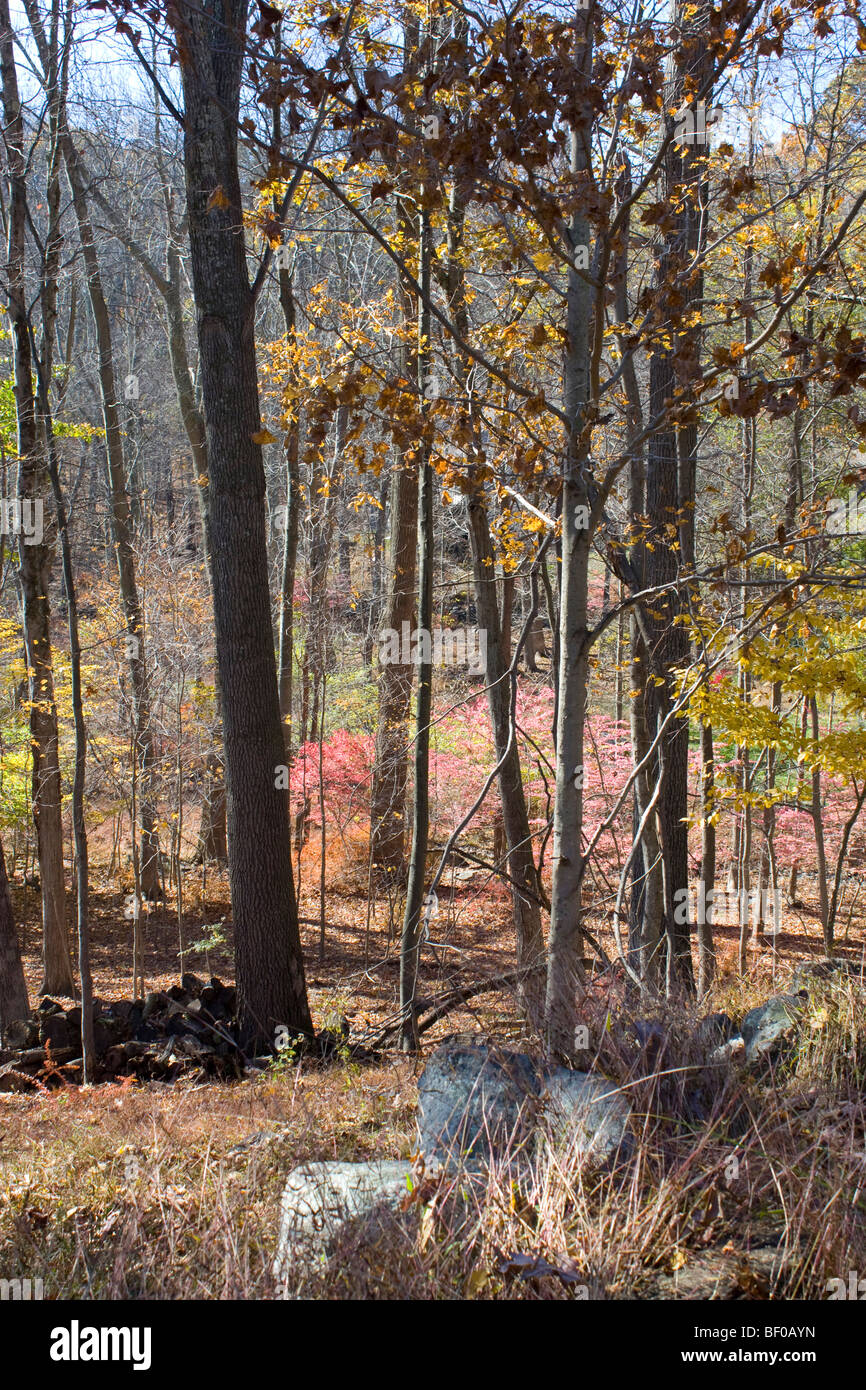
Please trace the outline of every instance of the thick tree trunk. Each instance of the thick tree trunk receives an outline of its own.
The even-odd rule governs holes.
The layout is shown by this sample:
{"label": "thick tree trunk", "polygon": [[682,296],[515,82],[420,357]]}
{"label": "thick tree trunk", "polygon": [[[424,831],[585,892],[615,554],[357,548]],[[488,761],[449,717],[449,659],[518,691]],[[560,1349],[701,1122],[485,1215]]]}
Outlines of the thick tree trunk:
{"label": "thick tree trunk", "polygon": [[227,780],[229,865],[241,1034],[246,1047],[272,1046],[278,1024],[305,1035],[312,1032],[292,875],[288,793],[276,785],[285,754],[272,632],[265,522],[265,490],[254,338],[254,301],[247,273],[237,152],[237,126],[246,19],[245,0],[207,0],[201,7],[181,6],[178,31],[187,57],[181,67],[185,110],[184,153],[191,256],[210,475],[210,511],[217,657],[222,691]]}

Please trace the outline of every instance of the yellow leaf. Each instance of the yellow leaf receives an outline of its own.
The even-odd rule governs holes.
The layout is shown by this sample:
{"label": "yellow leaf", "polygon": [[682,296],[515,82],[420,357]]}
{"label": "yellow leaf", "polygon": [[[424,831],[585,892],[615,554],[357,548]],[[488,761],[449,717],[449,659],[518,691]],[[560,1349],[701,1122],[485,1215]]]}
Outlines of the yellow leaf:
{"label": "yellow leaf", "polygon": [[216,208],[227,208],[229,205],[229,200],[220,184],[213,192],[208,200],[206,207],[206,211],[210,211]]}
{"label": "yellow leaf", "polygon": [[252,441],[259,445],[271,444],[276,442],[276,437],[272,434],[266,428],[255,433],[251,437]]}
{"label": "yellow leaf", "polygon": [[220,183],[207,200],[207,207],[203,210],[210,214],[214,207],[228,207],[228,198],[225,194],[225,190]]}
{"label": "yellow leaf", "polygon": [[489,1277],[486,1271],[477,1269],[469,1275],[467,1282],[467,1296],[474,1296],[483,1292],[487,1286],[489,1281]]}

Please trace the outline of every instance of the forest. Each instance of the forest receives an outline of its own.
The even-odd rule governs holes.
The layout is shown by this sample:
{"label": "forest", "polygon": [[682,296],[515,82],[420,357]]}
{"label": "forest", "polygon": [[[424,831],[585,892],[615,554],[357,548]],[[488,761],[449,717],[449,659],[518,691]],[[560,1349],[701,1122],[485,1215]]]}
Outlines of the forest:
{"label": "forest", "polygon": [[[866,15],[859,0],[297,0],[0,0],[0,1302],[122,1301],[306,1299],[774,1303],[866,1298],[866,656]],[[137,1359],[112,1350],[88,1327],[91,1359]],[[51,1359],[89,1358],[64,1332]]]}

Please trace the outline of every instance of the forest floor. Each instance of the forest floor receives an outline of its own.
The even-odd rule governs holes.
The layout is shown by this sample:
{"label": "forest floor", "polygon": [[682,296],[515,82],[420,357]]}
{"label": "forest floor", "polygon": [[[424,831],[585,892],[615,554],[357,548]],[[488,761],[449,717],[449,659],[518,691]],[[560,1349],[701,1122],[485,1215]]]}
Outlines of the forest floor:
{"label": "forest floor", "polygon": [[[48,1297],[262,1298],[275,1293],[271,1270],[282,1184],[293,1165],[323,1159],[407,1158],[413,1153],[418,1062],[384,1050],[378,1060],[286,1063],[234,1084],[132,1082],[0,1096],[0,1276],[43,1278]],[[582,1269],[595,1297],[709,1296],[726,1282],[727,1297],[766,1297],[781,1285],[776,1249],[797,1253],[795,1296],[811,1296],[828,1270],[858,1268],[850,1226],[852,1190],[856,1207],[866,1152],[860,1022],[848,1020],[816,1082],[815,1057],[760,1104],[761,1123],[744,1137],[700,1128],[676,1115],[677,1095],[647,1096],[638,1107],[645,1115],[666,1108],[666,1122],[645,1133],[640,1156],[640,1193],[602,1186],[580,1195],[579,1241],[550,1182],[530,1222],[510,1194],[492,1194],[482,1236],[463,1247],[427,1236],[362,1258],[355,1252],[305,1290],[322,1297],[567,1297],[570,1285],[556,1276],[516,1282],[497,1275],[502,1249],[532,1250]],[[366,896],[358,885],[328,886],[324,955],[321,961],[317,875],[308,870],[300,903],[312,1009],[318,1028],[348,1019],[352,1041],[371,1041],[396,1010],[398,963],[384,905],[366,924]],[[443,893],[422,972],[422,990],[428,996],[511,968],[514,957],[506,892],[482,875]],[[794,964],[824,954],[816,911],[809,903],[785,914],[777,947],[751,950],[748,985],[736,974],[737,926],[716,925],[720,971],[711,1006],[736,1016],[787,985]],[[103,1000],[130,996],[132,963],[127,896],[95,883],[92,912],[95,988]],[[185,911],[186,970],[232,980],[227,879],[211,875],[203,895]],[[507,992],[490,992],[453,1011],[424,1036],[425,1053],[450,1034],[527,1043]],[[177,916],[168,905],[147,914],[146,988],[163,989],[179,979]],[[39,985],[37,894],[17,883],[12,890],[24,935],[28,984],[35,999]],[[593,985],[597,1017],[623,1010],[622,986],[602,972]],[[853,913],[836,952],[858,962],[866,946],[866,919]],[[751,1156],[745,1190],[716,1180],[732,1147]],[[603,921],[592,924],[609,954],[616,954]]]}

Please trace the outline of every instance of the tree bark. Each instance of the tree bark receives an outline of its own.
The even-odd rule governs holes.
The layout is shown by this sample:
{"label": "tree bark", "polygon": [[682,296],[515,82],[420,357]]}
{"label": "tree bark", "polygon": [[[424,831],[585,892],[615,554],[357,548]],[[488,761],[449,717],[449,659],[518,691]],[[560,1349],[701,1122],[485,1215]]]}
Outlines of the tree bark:
{"label": "tree bark", "polygon": [[0,1041],[11,1021],[28,1018],[30,1010],[27,988],[15,925],[2,842],[0,839]]}
{"label": "tree bark", "polygon": [[62,145],[86,271],[92,313],[97,336],[100,392],[105,432],[106,456],[111,505],[110,520],[126,628],[125,646],[132,696],[134,719],[134,754],[137,764],[141,891],[146,899],[154,900],[160,895],[159,850],[155,826],[155,756],[152,731],[149,680],[146,661],[144,619],[138,589],[133,542],[133,527],[126,481],[123,434],[117,400],[110,318],[105,298],[93,228],[88,209],[85,174],[68,131],[64,111]]}
{"label": "tree bark", "polygon": [[515,930],[519,976],[519,997],[524,1015],[533,1026],[540,1026],[543,1016],[543,979],[536,969],[545,955],[539,903],[540,887],[534,856],[516,733],[512,723],[512,681],[507,673],[496,590],[494,554],[483,497],[475,496],[468,501],[478,625],[486,634],[487,667],[486,684],[496,757],[499,768],[498,780],[512,897],[512,914]]}
{"label": "tree bark", "polygon": [[237,128],[247,11],[245,0],[206,0],[201,6],[182,5],[174,22],[185,56],[181,69],[184,104],[184,156],[191,257],[210,476],[210,509],[217,659],[222,693],[227,780],[229,866],[241,1035],[244,1046],[272,1046],[278,1024],[305,1035],[312,1033],[292,874],[288,792],[275,784],[285,756],[272,629],[266,537],[265,479],[259,434],[261,429],[254,341],[254,302],[246,265],[237,144]]}
{"label": "tree bark", "polygon": [[[665,156],[665,197],[671,209],[670,226],[657,261],[657,309],[660,340],[650,359],[649,410],[651,418],[665,415],[678,397],[686,401],[700,373],[700,330],[689,323],[682,327],[683,315],[704,297],[699,252],[706,233],[705,156],[698,138],[702,113],[695,112],[694,143],[681,143],[671,138]],[[648,443],[646,501],[650,530],[646,576],[649,586],[666,589],[647,610],[651,665],[663,674],[689,665],[690,647],[687,628],[676,620],[688,610],[676,583],[690,567],[693,549],[696,432],[691,421],[672,422],[652,433]],[[674,905],[689,888],[687,815],[689,726],[686,718],[672,718],[659,746],[658,764],[662,780],[659,814],[665,882],[666,975],[668,991],[694,991],[690,922],[678,923]],[[674,22],[680,30],[681,46],[671,66],[665,90],[665,132],[671,137],[673,115],[687,98],[687,77],[701,90],[712,59],[702,38],[708,15],[706,8],[690,17],[686,5],[678,5]],[[654,736],[673,703],[674,683],[662,686],[653,684],[648,691],[649,724]]]}
{"label": "tree bark", "polygon": [[[577,247],[590,245],[590,224],[584,212],[576,210],[567,229],[571,264],[568,271],[563,399],[568,425],[563,469],[559,665],[551,908],[546,989],[546,1029],[548,1049],[570,1057],[574,1052],[578,994],[583,988],[582,889],[586,865],[582,845],[584,810],[584,746],[589,667],[589,639],[588,601],[591,530],[581,522],[592,508],[586,480],[590,471],[587,417],[591,386],[592,289],[576,267]],[[570,135],[570,168],[577,179],[591,169],[591,141],[588,126],[574,125]],[[577,61],[584,82],[592,68],[591,12],[582,11],[575,22],[578,33],[582,30]]]}
{"label": "tree bark", "polygon": [[[24,637],[28,671],[32,760],[32,801],[40,870],[43,925],[43,993],[72,995],[74,986],[66,923],[61,784],[58,724],[54,690],[49,593],[53,549],[42,533],[33,545],[21,534],[19,575],[24,599]],[[8,0],[0,0],[0,41],[6,150],[10,167],[10,190],[8,212],[7,271],[10,322],[12,327],[20,498],[31,506],[43,507],[49,482],[44,453],[38,439],[30,330],[26,299],[25,254],[27,211],[27,163]]]}
{"label": "tree bark", "polygon": [[[433,472],[431,463],[427,413],[422,404],[421,415],[422,438],[419,449],[419,496],[417,533],[419,597],[419,629],[430,637],[419,663],[415,724],[412,841],[401,943],[400,981],[401,1044],[404,1051],[415,1051],[418,1046],[416,991],[419,964],[422,902],[425,881],[429,827],[429,752],[432,703],[432,644],[434,543],[433,526]],[[419,280],[423,294],[419,306],[418,360],[417,379],[421,400],[425,400],[430,361],[430,316],[428,306],[430,287],[430,229],[428,215],[422,204],[419,240]]]}

